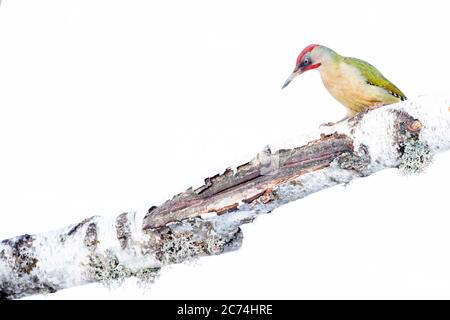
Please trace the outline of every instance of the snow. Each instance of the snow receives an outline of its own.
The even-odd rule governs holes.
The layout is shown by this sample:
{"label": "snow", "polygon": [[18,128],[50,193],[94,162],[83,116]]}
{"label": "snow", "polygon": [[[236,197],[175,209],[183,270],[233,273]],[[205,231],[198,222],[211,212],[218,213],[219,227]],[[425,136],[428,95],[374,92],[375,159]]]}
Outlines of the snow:
{"label": "snow", "polygon": [[[412,116],[419,117],[424,113],[428,111],[421,107],[421,105],[430,105],[438,108],[440,112],[436,112],[436,118],[427,118],[428,122],[423,123],[423,129],[420,134],[420,138],[429,142],[429,145],[432,150],[438,150],[439,148],[448,149],[450,145],[450,95],[439,94],[441,95],[422,96],[410,103],[411,105],[407,107]],[[441,139],[430,138],[437,134],[438,134]],[[444,132],[439,132],[438,130],[442,130]]]}

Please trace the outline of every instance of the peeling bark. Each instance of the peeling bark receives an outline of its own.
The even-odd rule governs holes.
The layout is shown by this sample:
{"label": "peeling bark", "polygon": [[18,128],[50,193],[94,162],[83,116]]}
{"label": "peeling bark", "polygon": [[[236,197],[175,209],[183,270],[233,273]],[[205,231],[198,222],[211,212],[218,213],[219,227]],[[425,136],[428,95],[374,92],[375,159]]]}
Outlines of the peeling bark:
{"label": "peeling bark", "polygon": [[318,139],[310,142],[306,145],[290,149],[282,149],[273,153],[267,148],[252,161],[238,167],[235,172],[227,168],[225,172],[206,179],[204,185],[195,190],[189,189],[158,207],[152,207],[144,218],[145,228],[158,228],[168,223],[210,212],[220,214],[237,210],[240,202],[247,203],[265,192],[302,175],[327,167],[339,156],[350,155],[359,158],[354,152],[353,140],[345,134],[337,134],[323,135]]}
{"label": "peeling bark", "polygon": [[285,203],[299,199],[319,190],[366,176],[386,168],[399,167],[406,172],[419,172],[429,163],[433,153],[450,149],[450,98],[423,97],[419,99],[364,112],[345,122],[319,130],[315,138],[308,141],[298,141],[296,145],[277,147],[267,147],[252,160],[233,169],[227,168],[224,172],[205,179],[205,184],[195,189],[190,188],[157,207],[153,206],[146,212],[133,212],[123,213],[116,217],[92,217],[72,226],[51,232],[34,235],[24,235],[2,241],[0,245],[0,299],[19,298],[28,295],[52,292],[62,289],[91,282],[101,282],[109,285],[122,282],[126,277],[134,276],[144,281],[153,281],[163,266],[181,262],[201,256],[219,254],[239,249],[244,238],[240,226],[253,221],[259,214],[268,213]]}

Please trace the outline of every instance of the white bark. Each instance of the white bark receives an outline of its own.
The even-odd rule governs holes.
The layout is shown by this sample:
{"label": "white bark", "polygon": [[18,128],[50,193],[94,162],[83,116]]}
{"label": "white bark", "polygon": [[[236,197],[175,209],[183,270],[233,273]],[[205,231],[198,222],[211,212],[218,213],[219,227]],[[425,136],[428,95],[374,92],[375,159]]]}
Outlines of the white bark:
{"label": "white bark", "polygon": [[222,253],[239,248],[242,241],[241,224],[251,222],[258,214],[267,213],[284,204],[325,188],[350,181],[386,168],[400,167],[407,172],[418,172],[429,163],[433,154],[450,149],[450,97],[435,97],[429,96],[416,99],[362,113],[347,121],[331,127],[325,127],[312,134],[307,141],[298,139],[289,146],[268,147],[258,154],[252,161],[205,180],[205,185],[195,189],[189,189],[158,207],[153,207],[143,213],[124,213],[116,217],[93,217],[71,226],[47,233],[32,235],[24,235],[2,241],[0,245],[0,298],[16,298],[44,292],[53,292],[60,289],[97,281],[108,284],[121,281],[126,277],[135,276],[144,281],[151,281],[161,267],[195,257]]}

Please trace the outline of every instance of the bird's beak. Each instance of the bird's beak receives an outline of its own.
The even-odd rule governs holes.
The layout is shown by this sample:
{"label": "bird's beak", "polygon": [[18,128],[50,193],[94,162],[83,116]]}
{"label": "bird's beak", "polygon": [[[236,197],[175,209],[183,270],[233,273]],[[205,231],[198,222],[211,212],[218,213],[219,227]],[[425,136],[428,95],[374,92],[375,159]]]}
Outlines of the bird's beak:
{"label": "bird's beak", "polygon": [[297,76],[301,74],[303,72],[298,68],[296,68],[287,79],[282,87],[283,90],[286,86],[288,86],[291,81]]}

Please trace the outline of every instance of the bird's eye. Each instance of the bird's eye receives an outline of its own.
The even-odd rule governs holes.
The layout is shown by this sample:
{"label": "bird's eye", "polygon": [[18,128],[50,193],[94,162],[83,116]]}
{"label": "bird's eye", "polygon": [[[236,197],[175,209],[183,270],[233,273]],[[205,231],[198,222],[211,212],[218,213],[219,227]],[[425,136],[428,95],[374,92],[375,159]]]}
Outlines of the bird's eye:
{"label": "bird's eye", "polygon": [[304,65],[307,65],[309,63],[309,59],[307,58],[305,58],[303,62]]}

